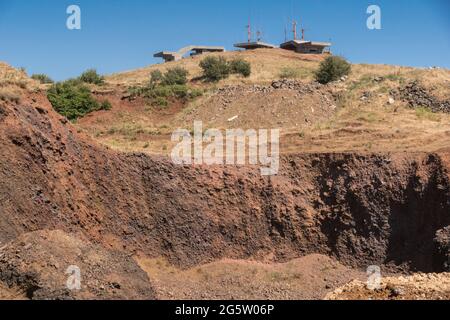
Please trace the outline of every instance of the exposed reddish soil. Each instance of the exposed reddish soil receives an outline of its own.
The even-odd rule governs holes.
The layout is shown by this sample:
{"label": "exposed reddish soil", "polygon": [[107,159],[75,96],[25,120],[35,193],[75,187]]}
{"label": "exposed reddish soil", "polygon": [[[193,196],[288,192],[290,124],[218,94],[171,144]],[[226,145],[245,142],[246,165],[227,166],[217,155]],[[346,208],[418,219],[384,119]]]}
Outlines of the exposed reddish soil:
{"label": "exposed reddish soil", "polygon": [[[89,253],[100,249],[99,255],[121,260],[120,250],[128,255],[137,254],[151,258],[164,257],[175,266],[187,268],[224,259],[252,259],[264,262],[284,262],[314,253],[331,256],[348,266],[365,267],[372,264],[384,265],[392,270],[438,272],[445,270],[448,250],[440,235],[450,223],[450,202],[449,153],[343,154],[310,154],[283,156],[279,175],[271,178],[261,177],[258,167],[182,167],[173,165],[168,159],[140,154],[120,154],[97,145],[88,138],[76,132],[66,120],[54,113],[45,97],[37,92],[24,97],[18,105],[0,101],[0,213],[0,243],[13,242],[12,249],[25,240],[43,247],[42,255],[30,254],[0,265],[0,273],[14,270],[14,274],[3,274],[2,280],[12,286],[21,286],[13,279],[23,279],[30,272],[38,273],[32,279],[48,283],[65,275],[47,276],[47,264],[35,269],[33,263],[50,260],[49,255],[58,258],[60,266],[77,263],[77,247],[86,248]],[[43,245],[41,233],[23,237],[23,234],[40,230],[61,230],[70,236],[57,233],[58,237],[68,239],[77,233],[84,239],[74,248],[60,248],[59,240]],[[120,275],[126,272],[119,264],[115,270],[109,265],[100,267],[97,281],[103,283],[111,270]],[[141,289],[137,285],[117,293],[132,299],[140,295]],[[36,290],[37,297],[61,297],[41,283],[42,295]],[[82,297],[100,297],[95,288],[90,286]],[[150,284],[143,289],[151,295]],[[114,292],[104,297],[117,298]]]}

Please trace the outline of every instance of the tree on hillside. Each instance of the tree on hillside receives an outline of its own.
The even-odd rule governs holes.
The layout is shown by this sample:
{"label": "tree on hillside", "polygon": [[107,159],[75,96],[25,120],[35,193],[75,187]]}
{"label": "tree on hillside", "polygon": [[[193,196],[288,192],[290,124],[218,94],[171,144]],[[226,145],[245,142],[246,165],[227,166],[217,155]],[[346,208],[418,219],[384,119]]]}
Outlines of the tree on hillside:
{"label": "tree on hillside", "polygon": [[200,66],[203,70],[203,75],[206,80],[212,82],[217,82],[228,77],[230,73],[230,68],[225,58],[221,57],[208,56],[200,62]]}
{"label": "tree on hillside", "polygon": [[322,84],[326,84],[330,82],[335,81],[344,76],[348,75],[351,71],[351,65],[344,58],[337,56],[332,56],[326,58],[320,65],[319,69],[315,72],[315,77],[318,82]]}

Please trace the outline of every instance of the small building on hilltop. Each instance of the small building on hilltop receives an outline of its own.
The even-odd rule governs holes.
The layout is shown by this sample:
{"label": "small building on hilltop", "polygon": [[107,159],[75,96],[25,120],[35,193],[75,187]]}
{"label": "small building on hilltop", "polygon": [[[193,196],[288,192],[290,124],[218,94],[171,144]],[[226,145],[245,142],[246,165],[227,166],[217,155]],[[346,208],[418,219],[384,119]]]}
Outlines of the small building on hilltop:
{"label": "small building on hilltop", "polygon": [[293,51],[304,54],[319,54],[330,53],[330,48],[332,44],[327,42],[320,42],[300,40],[290,40],[280,45],[280,48]]}
{"label": "small building on hilltop", "polygon": [[156,58],[160,58],[164,59],[165,62],[177,61],[182,59],[182,56],[179,54],[175,52],[163,51],[156,53],[152,56]]}
{"label": "small building on hilltop", "polygon": [[247,42],[234,44],[234,47],[243,49],[247,50],[262,49],[262,48],[271,49],[276,48],[276,46],[274,45],[259,41],[256,41],[252,42],[251,41]]}
{"label": "small building on hilltop", "polygon": [[211,52],[225,52],[225,48],[218,46],[204,46],[192,45],[183,48],[176,52],[165,51],[159,52],[154,54],[154,57],[164,59],[165,62],[176,61],[181,60],[186,54],[190,53],[190,56],[200,55],[201,54]]}

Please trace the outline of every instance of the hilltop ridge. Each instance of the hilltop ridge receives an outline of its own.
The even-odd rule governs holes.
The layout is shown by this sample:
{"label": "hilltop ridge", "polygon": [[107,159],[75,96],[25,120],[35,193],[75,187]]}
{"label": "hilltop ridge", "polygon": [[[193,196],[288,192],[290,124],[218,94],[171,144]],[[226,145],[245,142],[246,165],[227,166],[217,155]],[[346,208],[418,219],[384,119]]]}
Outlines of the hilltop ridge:
{"label": "hilltop ridge", "polygon": [[[78,121],[77,126],[99,141],[117,150],[167,154],[171,146],[170,135],[177,128],[191,129],[195,120],[200,120],[209,128],[278,128],[282,129],[283,153],[298,152],[362,152],[437,151],[450,145],[450,114],[443,112],[428,112],[432,104],[450,104],[450,71],[443,69],[422,69],[382,65],[353,64],[351,74],[343,80],[323,86],[314,83],[314,73],[323,59],[323,55],[304,55],[281,49],[259,49],[240,52],[212,53],[208,55],[243,59],[251,64],[252,72],[250,77],[246,78],[234,75],[216,84],[205,83],[200,80],[201,70],[199,63],[206,55],[201,55],[163,64],[158,64],[135,70],[106,76],[106,86],[94,89],[99,99],[107,99],[112,102],[113,110],[94,113]],[[203,90],[204,94],[193,101],[186,102],[174,101],[163,107],[153,106],[143,99],[129,100],[127,92],[130,87],[148,84],[151,71],[158,70],[163,72],[173,67],[182,67],[188,71],[189,86]]]}

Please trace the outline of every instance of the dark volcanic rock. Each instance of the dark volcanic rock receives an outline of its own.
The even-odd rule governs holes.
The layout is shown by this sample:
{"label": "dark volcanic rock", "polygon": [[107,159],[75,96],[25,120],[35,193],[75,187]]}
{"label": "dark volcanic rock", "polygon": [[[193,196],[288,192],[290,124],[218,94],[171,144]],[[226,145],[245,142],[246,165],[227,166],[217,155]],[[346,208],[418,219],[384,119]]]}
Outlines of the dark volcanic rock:
{"label": "dark volcanic rock", "polygon": [[450,113],[450,100],[441,101],[434,97],[423,87],[415,80],[404,87],[400,89],[400,96],[403,100],[407,102],[411,108],[424,107],[428,108],[434,112],[439,112]]}

